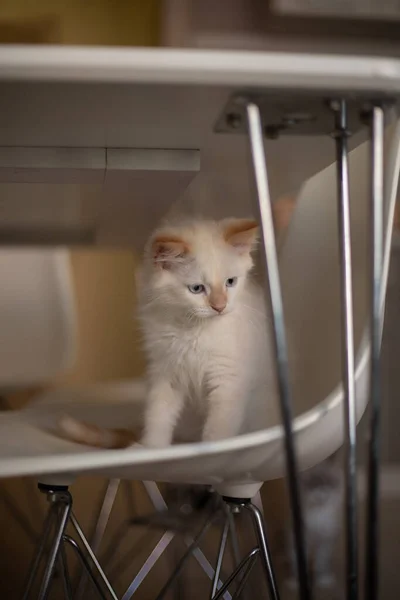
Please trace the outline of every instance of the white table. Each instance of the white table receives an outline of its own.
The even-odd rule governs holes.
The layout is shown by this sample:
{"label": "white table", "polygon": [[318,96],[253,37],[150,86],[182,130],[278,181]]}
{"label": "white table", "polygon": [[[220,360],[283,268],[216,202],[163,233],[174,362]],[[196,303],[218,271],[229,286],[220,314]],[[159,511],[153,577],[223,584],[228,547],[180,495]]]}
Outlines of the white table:
{"label": "white table", "polygon": [[[302,182],[334,161],[333,143],[328,137],[335,125],[327,100],[341,97],[349,102],[349,126],[357,132],[351,142],[355,146],[366,137],[360,129],[359,112],[371,101],[396,103],[400,93],[400,61],[391,59],[240,52],[58,48],[7,47],[0,50],[0,239],[5,243],[56,243],[120,244],[139,248],[155,222],[177,202],[183,209],[198,210],[215,217],[248,212],[251,205],[246,167],[247,143],[244,135],[233,135],[244,128],[247,116],[252,145],[260,206],[269,206],[261,164],[263,156],[259,108],[263,127],[304,120],[302,124],[285,127],[279,140],[266,143],[272,197],[297,189]],[[200,447],[191,445],[168,449],[165,453],[153,450],[78,453],[61,448],[41,461],[36,458],[8,456],[2,475],[88,471],[156,479],[169,468],[168,480],[180,478],[224,485],[227,475],[232,493],[239,468],[241,481],[251,485],[282,473],[281,429],[280,428]],[[338,389],[322,403],[298,418],[296,426],[301,466],[309,466],[324,456],[315,449],[324,447],[325,456],[344,439],[341,420],[343,393]],[[368,349],[365,345],[357,369],[357,396],[352,404],[359,417],[365,407]],[[305,210],[294,238],[310,251],[305,235],[320,206],[313,201],[312,210]],[[295,260],[297,246],[292,245],[283,260],[282,271],[288,282],[296,276],[288,259]],[[279,331],[280,308],[278,301],[275,312],[278,346],[282,341]],[[270,274],[277,265],[268,243]],[[263,213],[264,234],[269,232],[270,219]],[[256,102],[246,116],[246,102],[240,98]],[[321,255],[326,248],[326,239],[319,239]],[[313,256],[311,247],[308,266],[312,273]],[[379,350],[375,335],[374,358]],[[356,209],[366,214],[361,202]],[[281,353],[280,368],[284,368],[284,357]],[[375,311],[375,324],[379,324],[379,315]],[[386,253],[384,271],[389,263]],[[221,187],[226,180],[230,189]]]}
{"label": "white table", "polygon": [[[246,214],[250,209],[246,164],[247,143],[242,135],[217,135],[212,131],[228,99],[237,92],[265,90],[271,93],[271,98],[278,92],[313,93],[301,101],[307,105],[315,96],[321,114],[324,97],[344,91],[362,98],[400,92],[400,61],[390,59],[299,55],[271,53],[175,50],[38,47],[5,47],[0,48],[0,238],[1,243],[75,243],[140,246],[156,220],[160,218],[191,184],[183,198],[187,206],[215,214]],[[274,142],[270,160],[270,185],[274,197],[295,190],[308,177],[334,161],[333,146],[328,138],[289,136]],[[133,241],[131,225],[134,221],[140,234]],[[352,144],[363,138],[361,133]]]}

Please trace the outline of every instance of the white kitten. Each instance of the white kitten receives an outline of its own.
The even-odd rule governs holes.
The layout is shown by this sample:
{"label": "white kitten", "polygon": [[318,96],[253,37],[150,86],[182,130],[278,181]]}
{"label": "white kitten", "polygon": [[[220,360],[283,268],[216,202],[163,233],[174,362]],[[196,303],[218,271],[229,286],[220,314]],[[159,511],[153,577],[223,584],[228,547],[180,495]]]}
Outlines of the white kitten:
{"label": "white kitten", "polygon": [[[146,405],[144,431],[141,441],[145,446],[160,447],[170,445],[174,439],[181,441],[216,440],[278,424],[277,390],[270,325],[262,289],[251,277],[253,262],[251,254],[256,244],[258,229],[255,221],[246,219],[226,219],[219,222],[195,218],[166,225],[154,232],[145,248],[143,265],[138,278],[139,296],[139,317],[142,328],[147,361],[148,395]],[[134,442],[134,436],[125,431],[107,430],[80,422],[68,416],[61,420],[60,428],[64,436],[71,440],[99,447],[120,447]]]}
{"label": "white kitten", "polygon": [[257,239],[257,224],[252,220],[228,219],[219,222],[195,219],[190,221],[167,225],[154,233],[146,247],[143,267],[140,278],[139,311],[148,362],[149,389],[142,444],[155,447],[170,445],[174,437],[180,440],[216,440],[259,429],[276,423],[277,393],[269,326],[262,289],[251,279],[250,272],[253,265],[251,254]]}

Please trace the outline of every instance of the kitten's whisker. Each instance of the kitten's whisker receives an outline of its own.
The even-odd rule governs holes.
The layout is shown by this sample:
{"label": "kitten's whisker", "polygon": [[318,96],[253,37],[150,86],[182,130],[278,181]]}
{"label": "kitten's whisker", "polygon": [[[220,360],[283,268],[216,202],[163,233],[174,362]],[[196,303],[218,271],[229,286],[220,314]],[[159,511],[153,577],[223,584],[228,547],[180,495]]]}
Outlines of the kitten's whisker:
{"label": "kitten's whisker", "polygon": [[241,306],[260,316],[264,319],[266,319],[266,316],[264,312],[251,306],[244,303],[242,303]]}
{"label": "kitten's whisker", "polygon": [[[240,315],[240,318],[242,322],[248,323],[252,326],[253,326],[256,331],[260,333],[260,329],[259,324],[258,324],[251,320],[249,316],[247,315]],[[263,335],[263,333],[260,334]]]}

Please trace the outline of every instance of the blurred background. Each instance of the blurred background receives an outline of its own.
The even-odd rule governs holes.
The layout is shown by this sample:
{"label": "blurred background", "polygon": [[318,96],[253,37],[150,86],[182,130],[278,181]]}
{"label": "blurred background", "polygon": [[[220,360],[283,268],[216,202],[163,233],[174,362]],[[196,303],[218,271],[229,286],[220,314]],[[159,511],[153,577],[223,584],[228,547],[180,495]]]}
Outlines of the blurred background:
{"label": "blurred background", "polygon": [[[236,49],[347,52],[400,56],[399,24],[400,6],[398,2],[368,2],[369,11],[365,13],[365,2],[269,0],[93,0],[87,3],[75,0],[1,0],[0,5],[0,44],[47,44],[123,46],[157,46]],[[47,387],[92,383],[136,377],[144,373],[144,364],[135,317],[135,292],[134,273],[139,257],[129,250],[74,249],[70,253],[79,332],[78,357],[73,367],[54,381],[49,381]],[[394,555],[396,540],[400,534],[399,502],[400,498],[400,437],[397,431],[400,416],[397,399],[400,389],[400,370],[397,365],[400,354],[400,329],[398,316],[400,303],[400,244],[395,235],[389,290],[383,354],[385,396],[383,417],[384,427],[383,451],[384,465],[383,494],[382,557],[385,598],[394,598],[400,590],[400,580]],[[44,513],[45,503],[36,491],[34,481],[15,479],[0,482],[0,596],[6,600],[19,599],[24,575],[27,569]],[[107,482],[97,478],[84,478],[73,485],[75,510],[84,528],[91,531]],[[132,512],[147,513],[151,507],[141,484],[130,484],[118,493],[105,541],[105,546],[120,525]],[[13,202],[13,189],[0,186],[0,222],[12,222],[14,210],[23,210],[23,203]],[[114,582],[118,590],[123,590],[137,569],[145,553],[143,547],[133,554],[126,570]],[[3,397],[3,408],[20,408],[41,390],[30,389]],[[159,587],[158,578],[152,578],[140,591],[139,598],[153,598]],[[39,204],[42,217],[51,221],[51,204]],[[116,551],[122,557],[132,544],[130,537]],[[191,580],[192,598],[204,592],[199,588],[194,588]],[[170,566],[167,562],[159,567],[165,574]],[[193,576],[202,581],[202,575],[194,572]],[[343,8],[348,18],[343,22]],[[240,169],[235,177],[240,180]]]}

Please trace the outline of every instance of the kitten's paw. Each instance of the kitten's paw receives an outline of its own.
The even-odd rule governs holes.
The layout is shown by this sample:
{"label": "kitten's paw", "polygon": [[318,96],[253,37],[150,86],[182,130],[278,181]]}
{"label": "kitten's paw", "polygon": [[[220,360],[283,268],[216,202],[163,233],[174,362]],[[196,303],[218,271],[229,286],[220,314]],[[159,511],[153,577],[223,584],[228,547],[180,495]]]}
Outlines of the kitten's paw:
{"label": "kitten's paw", "polygon": [[128,445],[128,448],[136,448],[141,449],[145,447],[142,443],[138,442],[136,442],[132,443],[129,447]]}
{"label": "kitten's paw", "polygon": [[140,440],[139,444],[142,447],[150,449],[160,449],[165,448],[171,446],[171,440],[167,439],[163,439],[159,436],[149,435],[144,435]]}

